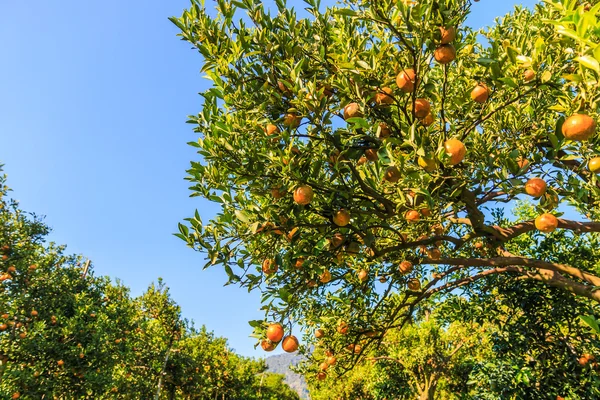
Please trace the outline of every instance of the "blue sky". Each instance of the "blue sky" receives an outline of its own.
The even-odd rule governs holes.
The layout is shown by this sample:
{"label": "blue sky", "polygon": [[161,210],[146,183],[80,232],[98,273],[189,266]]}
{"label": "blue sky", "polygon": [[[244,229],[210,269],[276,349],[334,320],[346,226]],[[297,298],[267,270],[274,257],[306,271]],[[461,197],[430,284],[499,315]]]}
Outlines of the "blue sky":
{"label": "blue sky", "polygon": [[[232,347],[242,354],[259,357],[265,353],[254,349],[247,320],[261,318],[259,296],[233,286],[223,287],[226,277],[220,269],[201,270],[203,256],[192,251],[172,235],[180,221],[198,208],[205,221],[217,211],[215,206],[199,198],[190,199],[184,176],[190,160],[195,159],[194,151],[185,143],[196,139],[191,126],[185,124],[186,116],[201,111],[201,101],[197,93],[207,88],[208,81],[200,76],[201,56],[176,37],[177,29],[166,18],[180,13],[189,5],[189,0],[106,0],[99,2],[72,0],[48,1],[0,1],[0,38],[2,57],[0,65],[0,163],[4,163],[13,195],[25,210],[47,216],[46,221],[53,229],[52,240],[67,244],[70,252],[84,254],[94,262],[96,273],[121,279],[137,295],[159,276],[164,278],[185,316],[229,339]],[[536,1],[484,0],[474,5],[469,24],[475,27],[491,24],[494,18],[508,12],[514,4],[534,5]],[[302,3],[291,0],[290,5]]]}

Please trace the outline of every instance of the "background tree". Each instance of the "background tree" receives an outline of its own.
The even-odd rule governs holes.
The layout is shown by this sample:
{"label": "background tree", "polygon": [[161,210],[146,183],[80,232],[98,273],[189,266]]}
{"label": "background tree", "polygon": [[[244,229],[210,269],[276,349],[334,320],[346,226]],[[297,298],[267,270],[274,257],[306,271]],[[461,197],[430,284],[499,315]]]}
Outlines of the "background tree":
{"label": "background tree", "polygon": [[65,247],[45,242],[49,229],[38,217],[22,212],[16,202],[7,198],[8,190],[4,175],[0,175],[0,399],[47,399],[51,398],[86,399],[215,399],[297,400],[299,396],[283,383],[280,376],[267,373],[264,361],[239,356],[230,349],[225,338],[216,337],[204,327],[197,329],[188,321],[182,318],[180,309],[161,280],[137,298],[132,298],[128,289],[119,284],[113,284],[108,277],[96,277],[92,267],[80,257],[64,254]]}
{"label": "background tree", "polygon": [[[183,38],[197,48],[204,58],[202,70],[214,85],[203,93],[203,111],[190,118],[201,138],[192,142],[202,160],[192,162],[189,172],[192,194],[221,204],[221,212],[209,223],[204,225],[197,214],[181,226],[178,235],[192,247],[208,253],[208,265],[222,265],[232,282],[262,292],[266,321],[283,323],[288,333],[298,324],[304,324],[307,341],[316,325],[340,334],[332,346],[336,352],[361,342],[361,352],[340,362],[341,369],[351,368],[364,350],[381,341],[383,332],[409,322],[421,301],[479,282],[491,283],[497,274],[518,282],[531,281],[534,288],[556,287],[595,304],[600,300],[598,259],[558,263],[549,252],[532,259],[528,248],[520,246],[522,235],[550,234],[558,229],[596,237],[600,228],[599,218],[598,147],[596,124],[598,109],[598,1],[582,3],[575,0],[545,1],[532,11],[518,8],[486,31],[476,32],[462,24],[472,5],[469,0],[351,1],[323,10],[318,0],[305,0],[308,17],[300,19],[282,0],[276,2],[277,12],[267,12],[259,0],[218,1],[216,17],[210,16],[198,0],[179,18],[172,18]],[[524,196],[537,198],[535,219],[497,224],[488,210],[510,204]],[[253,323],[256,335],[265,338],[267,323]],[[569,206],[571,218],[562,218],[558,205]],[[480,32],[486,40],[477,41]]]}

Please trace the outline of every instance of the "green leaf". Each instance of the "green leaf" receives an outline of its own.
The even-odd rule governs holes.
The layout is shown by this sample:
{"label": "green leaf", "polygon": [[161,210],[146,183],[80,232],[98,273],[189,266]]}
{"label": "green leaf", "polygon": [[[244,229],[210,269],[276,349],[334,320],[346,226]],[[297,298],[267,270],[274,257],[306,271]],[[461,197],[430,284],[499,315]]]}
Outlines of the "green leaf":
{"label": "green leaf", "polygon": [[249,218],[245,212],[239,210],[235,210],[235,216],[241,221],[245,223],[249,223]]}
{"label": "green leaf", "polygon": [[577,61],[581,64],[587,68],[594,70],[596,73],[600,74],[600,63],[596,59],[589,56],[581,56],[574,59]]}
{"label": "green leaf", "polygon": [[596,332],[600,334],[600,325],[598,320],[596,320],[594,316],[590,315],[588,316],[580,316],[580,319],[588,325]]}

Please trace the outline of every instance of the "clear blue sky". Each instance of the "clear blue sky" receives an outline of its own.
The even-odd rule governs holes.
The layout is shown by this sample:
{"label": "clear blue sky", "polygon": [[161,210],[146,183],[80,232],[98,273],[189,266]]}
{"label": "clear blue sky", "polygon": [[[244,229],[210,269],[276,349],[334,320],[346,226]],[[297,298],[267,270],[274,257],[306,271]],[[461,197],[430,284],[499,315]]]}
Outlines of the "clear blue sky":
{"label": "clear blue sky", "polygon": [[[247,320],[261,318],[259,296],[233,286],[223,287],[226,277],[220,269],[201,270],[203,255],[194,252],[173,236],[178,222],[198,208],[205,221],[216,212],[216,207],[199,198],[191,199],[184,179],[189,162],[196,154],[185,142],[197,139],[190,125],[185,124],[186,116],[200,111],[201,103],[198,93],[207,87],[199,72],[201,56],[175,37],[177,30],[166,18],[180,13],[190,3],[186,0],[109,0],[99,1],[59,0],[0,1],[0,160],[9,176],[9,185],[24,209],[47,216],[46,221],[53,229],[52,240],[67,244],[70,252],[81,253],[92,259],[97,273],[120,278],[137,295],[159,276],[164,278],[185,316],[230,339],[231,346],[244,355],[263,356],[263,352],[254,350]],[[534,5],[535,1],[483,0],[475,4],[469,25],[476,27],[491,24],[494,17],[503,15],[515,4]],[[302,2],[290,0],[290,5]]]}

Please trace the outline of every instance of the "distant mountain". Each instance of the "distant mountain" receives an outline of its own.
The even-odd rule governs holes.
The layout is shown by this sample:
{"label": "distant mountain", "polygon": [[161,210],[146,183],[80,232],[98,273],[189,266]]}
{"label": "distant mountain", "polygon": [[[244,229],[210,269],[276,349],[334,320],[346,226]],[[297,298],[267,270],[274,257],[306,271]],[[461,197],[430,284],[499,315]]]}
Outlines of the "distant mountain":
{"label": "distant mountain", "polygon": [[304,379],[301,375],[292,372],[289,367],[292,365],[296,365],[304,359],[301,355],[287,354],[281,354],[279,355],[274,355],[266,358],[266,362],[269,372],[277,373],[285,375],[285,382],[295,391],[300,395],[301,399],[310,399],[307,385]]}

